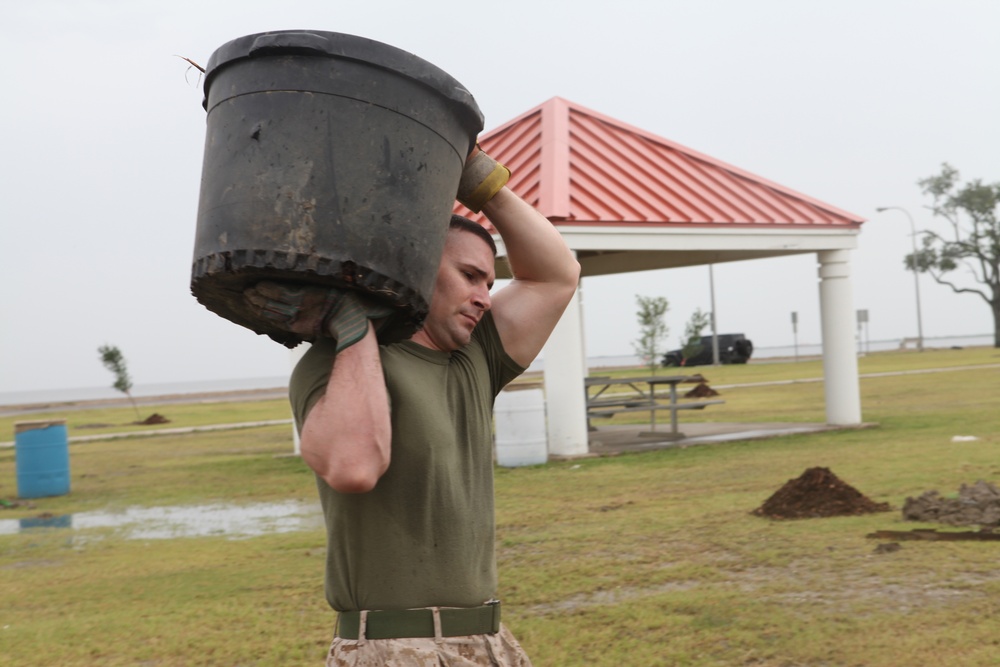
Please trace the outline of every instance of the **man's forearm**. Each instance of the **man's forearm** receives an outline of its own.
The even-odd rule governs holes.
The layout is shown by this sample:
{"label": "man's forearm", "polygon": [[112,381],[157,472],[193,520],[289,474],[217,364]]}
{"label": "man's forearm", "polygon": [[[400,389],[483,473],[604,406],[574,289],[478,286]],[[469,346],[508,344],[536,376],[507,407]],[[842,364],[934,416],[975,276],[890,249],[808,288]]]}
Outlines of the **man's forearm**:
{"label": "man's forearm", "polygon": [[561,284],[575,290],[579,276],[579,265],[557,230],[543,215],[505,186],[500,192],[484,205],[483,212],[499,232],[503,239],[508,261],[515,279],[529,282]]}
{"label": "man's forearm", "polygon": [[343,493],[357,493],[370,491],[388,468],[391,454],[391,424],[387,393],[374,329],[369,323],[369,331],[362,340],[338,353],[324,394],[310,411],[303,426],[301,447],[303,459],[332,488]]}

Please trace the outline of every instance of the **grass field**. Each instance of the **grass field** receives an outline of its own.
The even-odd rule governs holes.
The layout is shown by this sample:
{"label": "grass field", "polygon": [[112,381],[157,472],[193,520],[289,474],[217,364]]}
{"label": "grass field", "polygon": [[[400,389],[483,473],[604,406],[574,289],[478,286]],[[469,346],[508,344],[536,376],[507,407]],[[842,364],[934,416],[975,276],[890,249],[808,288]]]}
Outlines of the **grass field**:
{"label": "grass field", "polygon": [[[1000,350],[981,349],[873,354],[859,359],[864,420],[879,427],[571,461],[497,471],[498,555],[506,621],[539,665],[662,665],[774,667],[895,667],[899,665],[984,666],[1000,663],[1000,573],[996,568],[1000,544],[987,542],[903,542],[895,553],[877,553],[870,532],[940,526],[903,522],[899,510],[906,498],[934,488],[948,494],[979,478],[1000,486]],[[111,529],[55,529],[0,534],[0,664],[9,666],[250,666],[321,665],[334,623],[322,593],[323,532],[318,529],[246,538],[124,539]],[[71,444],[72,493],[0,511],[0,520],[137,507],[189,506],[207,503],[316,502],[313,476],[292,452],[290,426],[233,430]],[[685,421],[824,421],[822,367],[813,361],[697,369],[722,391],[726,404],[684,416]],[[861,516],[774,522],[749,514],[788,480],[821,465],[892,512]],[[167,428],[288,418],[283,401],[250,403],[173,405],[150,408],[170,418]],[[1,439],[12,439],[14,421],[66,417],[71,436],[121,431],[136,415],[127,407],[0,419]],[[0,449],[0,499],[16,497],[13,449]],[[952,442],[954,435],[974,435],[977,441]]]}

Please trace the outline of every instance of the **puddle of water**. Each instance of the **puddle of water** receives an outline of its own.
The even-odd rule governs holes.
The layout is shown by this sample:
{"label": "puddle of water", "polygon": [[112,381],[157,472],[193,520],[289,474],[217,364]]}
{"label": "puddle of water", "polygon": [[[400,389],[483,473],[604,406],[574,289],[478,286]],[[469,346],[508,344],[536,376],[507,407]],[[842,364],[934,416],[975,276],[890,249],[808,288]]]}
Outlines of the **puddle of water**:
{"label": "puddle of water", "polygon": [[146,540],[212,536],[239,538],[316,529],[324,524],[319,505],[292,501],[245,505],[213,504],[190,506],[154,507],[135,507],[117,511],[83,512],[53,517],[38,517],[0,520],[0,536],[39,530],[61,530],[84,531],[90,529],[112,529],[118,537],[125,539]]}

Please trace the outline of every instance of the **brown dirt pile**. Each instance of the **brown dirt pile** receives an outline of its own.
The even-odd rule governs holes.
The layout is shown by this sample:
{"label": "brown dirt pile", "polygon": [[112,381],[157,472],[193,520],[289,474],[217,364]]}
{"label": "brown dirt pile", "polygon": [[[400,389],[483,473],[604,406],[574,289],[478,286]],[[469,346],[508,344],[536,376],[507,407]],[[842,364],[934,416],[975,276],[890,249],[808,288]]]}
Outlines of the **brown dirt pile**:
{"label": "brown dirt pile", "polygon": [[143,420],[132,423],[139,425],[152,425],[170,423],[170,420],[158,413],[154,413]]}
{"label": "brown dirt pile", "polygon": [[713,389],[705,382],[702,382],[683,395],[684,398],[703,398],[717,396],[719,395],[717,391]]}
{"label": "brown dirt pile", "polygon": [[839,516],[850,516],[889,511],[890,507],[888,503],[876,503],[851,486],[842,481],[828,468],[814,467],[806,470],[800,477],[788,481],[751,514],[778,519],[816,518]]}
{"label": "brown dirt pile", "polygon": [[936,490],[928,491],[916,498],[908,497],[903,506],[902,515],[905,520],[941,523],[957,526],[977,525],[990,528],[1000,527],[1000,489],[980,479],[971,486],[963,484],[960,489],[957,498],[942,497]]}

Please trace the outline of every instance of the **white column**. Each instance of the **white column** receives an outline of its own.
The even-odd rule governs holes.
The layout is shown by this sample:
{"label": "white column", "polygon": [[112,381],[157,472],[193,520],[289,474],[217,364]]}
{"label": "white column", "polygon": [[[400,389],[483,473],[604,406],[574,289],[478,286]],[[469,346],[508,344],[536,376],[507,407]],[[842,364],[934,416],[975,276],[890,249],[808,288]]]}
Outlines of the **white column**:
{"label": "white column", "polygon": [[857,357],[854,338],[855,328],[855,315],[850,277],[850,250],[832,250],[817,252],[822,333],[824,381],[827,423],[835,425],[861,424],[861,411]]}
{"label": "white column", "polygon": [[[290,375],[299,361],[311,346],[309,343],[302,343],[290,350]],[[301,444],[298,432],[293,416],[292,432],[293,436],[294,452],[297,455],[301,455]]]}
{"label": "white column", "polygon": [[583,344],[581,314],[579,298],[577,293],[569,304],[546,344],[544,351],[544,374],[547,418],[548,446],[550,455],[575,456],[588,454],[588,437],[584,388]]}
{"label": "white column", "polygon": [[585,305],[583,285],[584,285],[582,278],[578,285],[576,296],[578,303],[578,319],[580,335],[580,345],[581,361],[584,377],[588,376],[590,372],[589,360],[586,353],[586,333],[584,324],[585,312]]}

